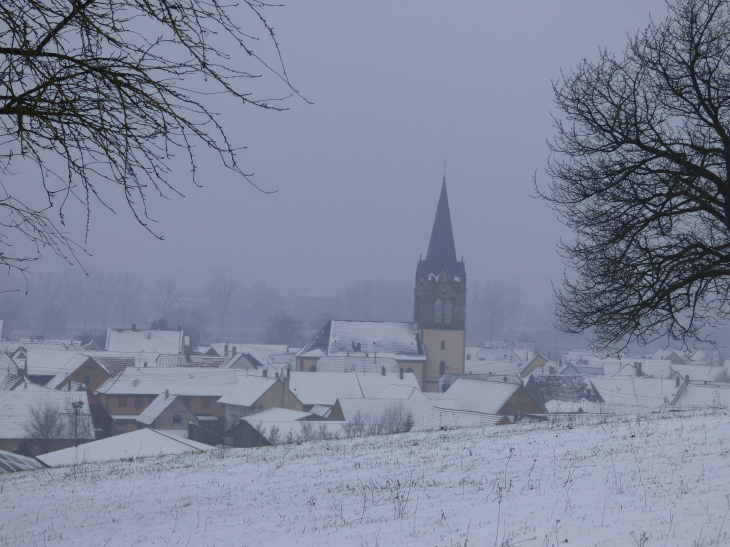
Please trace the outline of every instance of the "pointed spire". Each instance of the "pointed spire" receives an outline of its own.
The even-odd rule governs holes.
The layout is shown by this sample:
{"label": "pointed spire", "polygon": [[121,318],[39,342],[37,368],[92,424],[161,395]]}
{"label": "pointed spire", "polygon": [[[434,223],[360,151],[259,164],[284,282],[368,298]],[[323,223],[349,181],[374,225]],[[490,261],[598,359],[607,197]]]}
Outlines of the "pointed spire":
{"label": "pointed spire", "polygon": [[444,263],[447,265],[450,275],[460,275],[460,270],[457,261],[446,187],[445,174],[444,177],[442,187],[435,218],[426,259],[427,273],[438,275],[442,270]]}

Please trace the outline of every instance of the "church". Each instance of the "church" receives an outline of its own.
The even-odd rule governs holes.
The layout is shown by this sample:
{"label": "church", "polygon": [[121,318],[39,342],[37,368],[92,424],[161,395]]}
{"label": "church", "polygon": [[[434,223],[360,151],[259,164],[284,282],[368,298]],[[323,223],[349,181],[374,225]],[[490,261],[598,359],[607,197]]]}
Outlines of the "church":
{"label": "church", "polygon": [[464,262],[457,260],[446,187],[446,181],[444,177],[426,257],[418,261],[415,279],[413,323],[330,320],[296,355],[296,370],[316,372],[365,372],[387,374],[414,374],[422,391],[437,392],[439,378],[445,374],[464,374],[466,317],[466,274]]}

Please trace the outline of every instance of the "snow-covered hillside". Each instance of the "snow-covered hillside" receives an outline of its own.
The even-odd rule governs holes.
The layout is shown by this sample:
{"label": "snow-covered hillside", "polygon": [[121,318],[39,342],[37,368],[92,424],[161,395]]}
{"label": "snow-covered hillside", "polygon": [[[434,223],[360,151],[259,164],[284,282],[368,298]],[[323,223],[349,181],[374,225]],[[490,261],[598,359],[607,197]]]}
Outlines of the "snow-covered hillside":
{"label": "snow-covered hillside", "polygon": [[730,544],[730,416],[714,415],[592,418],[583,423],[545,423],[307,443],[256,449],[240,449],[0,475],[0,545],[118,545],[241,546],[258,545],[339,546],[557,546],[677,546]]}

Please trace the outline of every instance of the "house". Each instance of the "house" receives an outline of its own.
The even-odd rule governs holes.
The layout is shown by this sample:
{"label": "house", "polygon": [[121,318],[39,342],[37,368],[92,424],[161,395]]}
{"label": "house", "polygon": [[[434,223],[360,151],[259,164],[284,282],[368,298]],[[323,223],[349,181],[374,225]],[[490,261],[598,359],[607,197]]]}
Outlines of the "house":
{"label": "house", "polygon": [[686,363],[681,351],[680,350],[666,349],[662,349],[664,350],[659,350],[652,355],[652,359],[668,360],[671,364],[676,365],[682,365]]}
{"label": "house", "polygon": [[376,398],[387,389],[393,386],[402,386],[410,389],[420,391],[420,387],[414,374],[408,373],[403,375],[366,373],[323,373],[291,372],[290,387],[291,391],[304,406],[304,411],[309,411],[315,406],[333,407],[337,399],[369,398]]}
{"label": "house", "polygon": [[564,375],[561,371],[561,375],[531,375],[525,384],[525,389],[540,406],[550,413],[562,413],[583,412],[594,413],[599,411],[601,403],[605,402],[588,378],[578,375]]}
{"label": "house", "polygon": [[193,423],[189,424],[188,438],[207,444],[215,446],[223,444],[228,447],[239,448],[248,448],[264,446],[268,446],[271,444],[267,438],[253,426],[244,419],[226,431],[224,435],[218,433],[201,426],[195,426]]}
{"label": "house", "polygon": [[496,416],[510,416],[518,418],[526,414],[545,414],[548,410],[540,405],[528,392],[523,385],[509,382],[476,380],[464,378],[458,378],[445,393],[445,397],[454,401],[454,408],[458,410],[474,412]]}
{"label": "house", "polygon": [[43,454],[37,457],[39,461],[50,467],[56,467],[117,460],[130,460],[148,457],[155,457],[193,452],[202,452],[212,449],[207,445],[152,429],[142,429],[137,431],[115,436],[81,445]]}
{"label": "house", "polygon": [[708,410],[727,409],[730,405],[730,384],[724,383],[713,383],[702,381],[693,381],[685,378],[685,380],[680,382],[679,388],[670,403],[672,410]]}
{"label": "house", "polygon": [[111,373],[103,366],[93,358],[80,353],[64,352],[73,354],[65,365],[59,370],[55,376],[44,385],[52,389],[59,390],[73,390],[73,383],[77,386],[82,386],[92,391],[98,388],[111,377]]}
{"label": "house", "polygon": [[652,412],[659,412],[667,409],[680,387],[675,380],[649,378],[626,375],[611,377],[607,376],[593,377],[591,381],[603,401],[600,405],[599,412],[610,414],[636,414]]}
{"label": "house", "polygon": [[175,395],[171,395],[167,391],[158,395],[136,419],[138,429],[147,427],[159,430],[165,430],[169,431],[178,430],[187,431],[189,422],[198,423],[197,418],[182,401],[181,398]]}
{"label": "house", "polygon": [[151,330],[139,330],[133,325],[133,329],[108,329],[105,346],[107,351],[117,352],[138,353],[169,354],[182,354],[184,349],[184,338],[182,330],[173,331]]}
{"label": "house", "polygon": [[328,372],[352,372],[353,364],[356,370],[364,371],[370,364],[372,358],[372,367],[379,371],[386,365],[386,372],[396,373],[403,369],[404,373],[413,373],[417,380],[422,380],[424,368],[427,358],[420,342],[417,323],[354,321],[344,321],[330,320],[296,355],[296,372],[319,372],[318,361],[327,356],[325,367]]}
{"label": "house", "polygon": [[[48,451],[73,445],[78,441],[94,440],[94,425],[88,409],[88,401],[85,393],[76,391],[69,392],[40,389],[42,390],[0,391],[0,450],[29,455],[34,455]],[[73,404],[80,404],[80,411],[77,415],[74,411]],[[33,413],[40,413],[41,417],[34,420]],[[51,438],[35,438],[41,435]]]}
{"label": "house", "polygon": [[225,407],[225,418],[227,426],[233,426],[242,418],[266,411],[271,408],[286,409],[290,411],[302,411],[304,406],[297,396],[290,391],[290,379],[282,374],[278,377],[271,378],[267,376],[249,375],[239,375],[236,384],[232,386],[218,399],[218,403]]}
{"label": "house", "polygon": [[541,353],[537,353],[520,371],[520,377],[525,378],[539,369],[542,370],[545,365],[550,361],[550,355],[546,359]]}
{"label": "house", "polygon": [[241,419],[259,432],[272,444],[317,440],[342,437],[344,422],[336,421],[325,421],[320,417],[311,413],[299,412],[283,409],[273,408],[258,414]]}
{"label": "house", "polygon": [[136,367],[125,369],[121,374],[108,380],[96,391],[99,400],[106,410],[114,417],[117,428],[123,431],[129,431],[137,428],[137,417],[163,392],[179,396],[182,403],[198,418],[204,417],[223,420],[225,416],[225,407],[217,401],[223,395],[237,382],[237,374],[245,375],[237,370],[221,369],[177,367],[149,368]]}
{"label": "house", "polygon": [[227,365],[231,359],[227,357],[174,354],[159,354],[154,360],[154,366],[159,367],[193,367],[216,368],[229,368]]}

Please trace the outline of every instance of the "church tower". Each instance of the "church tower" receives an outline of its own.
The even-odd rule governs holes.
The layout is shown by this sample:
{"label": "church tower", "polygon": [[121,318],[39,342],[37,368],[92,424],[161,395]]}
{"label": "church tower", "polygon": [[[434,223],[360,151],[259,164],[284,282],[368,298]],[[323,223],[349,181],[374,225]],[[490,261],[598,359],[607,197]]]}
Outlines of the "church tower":
{"label": "church tower", "polygon": [[426,260],[419,260],[416,275],[414,305],[414,321],[418,323],[420,340],[426,350],[427,361],[423,373],[422,390],[432,392],[438,391],[438,378],[447,373],[464,373],[466,316],[466,275],[464,262],[457,260],[447,195],[445,177],[444,178],[427,254]]}

